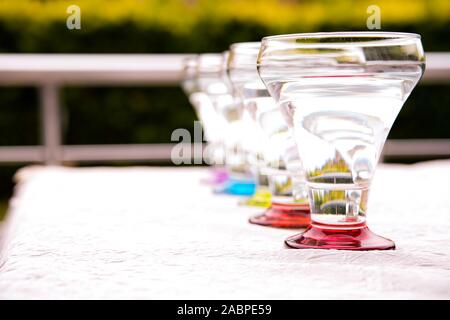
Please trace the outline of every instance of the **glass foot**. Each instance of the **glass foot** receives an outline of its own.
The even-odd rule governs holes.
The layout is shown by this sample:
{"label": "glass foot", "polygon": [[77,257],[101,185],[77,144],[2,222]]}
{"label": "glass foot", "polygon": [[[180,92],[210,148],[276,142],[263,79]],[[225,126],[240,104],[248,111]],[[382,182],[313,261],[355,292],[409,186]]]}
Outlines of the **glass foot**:
{"label": "glass foot", "polygon": [[258,188],[254,194],[249,198],[245,199],[239,202],[240,205],[251,206],[261,207],[266,208],[270,207],[271,203],[271,193],[265,188]]}
{"label": "glass foot", "polygon": [[271,207],[266,210],[263,214],[250,218],[249,223],[265,226],[280,228],[299,228],[308,226],[310,223],[310,219],[309,206],[307,205],[280,204],[272,203]]}
{"label": "glass foot", "polygon": [[212,169],[209,173],[210,177],[202,179],[201,182],[205,184],[212,185],[216,185],[221,184],[228,180],[229,176],[227,171],[224,169]]}
{"label": "glass foot", "polygon": [[249,196],[254,194],[256,189],[256,183],[252,180],[239,180],[229,179],[220,186],[214,189],[214,193],[222,194],[235,195]]}
{"label": "glass foot", "polygon": [[395,245],[393,241],[375,234],[364,224],[356,229],[337,229],[330,226],[320,226],[310,225],[303,233],[292,236],[285,240],[285,244],[291,248],[302,249],[326,249],[349,250],[384,250],[395,249]]}

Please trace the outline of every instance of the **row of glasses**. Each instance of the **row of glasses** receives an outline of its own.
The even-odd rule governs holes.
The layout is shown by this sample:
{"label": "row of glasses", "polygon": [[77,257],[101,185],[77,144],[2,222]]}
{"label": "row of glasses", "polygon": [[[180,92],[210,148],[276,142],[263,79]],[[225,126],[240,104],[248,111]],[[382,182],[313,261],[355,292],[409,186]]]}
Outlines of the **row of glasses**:
{"label": "row of glasses", "polygon": [[[215,192],[239,195],[251,195],[251,197],[243,200],[241,204],[266,207],[270,205],[270,193],[267,189],[267,178],[258,171],[253,160],[254,155],[258,153],[255,149],[256,145],[251,137],[248,117],[242,106],[242,102],[232,94],[232,88],[227,75],[227,63],[228,51],[221,54],[203,54],[185,59],[184,64],[184,72],[182,86],[204,127],[206,140],[209,144],[204,155],[207,163],[215,164],[214,176],[210,183],[219,184]],[[226,169],[217,169],[218,164],[226,164]]]}
{"label": "row of glasses", "polygon": [[248,42],[244,43],[237,43],[230,46],[228,60],[228,73],[230,81],[233,86],[235,96],[242,101],[244,113],[248,115],[248,135],[255,151],[255,155],[252,160],[260,175],[267,176],[272,197],[270,207],[265,212],[249,219],[251,223],[267,226],[293,228],[304,227],[309,224],[309,210],[307,200],[307,195],[297,149],[295,145],[291,131],[288,127],[276,103],[259,77],[256,66],[257,58],[260,48],[260,42]]}
{"label": "row of glasses", "polygon": [[184,62],[184,78],[182,86],[195,110],[198,118],[201,122],[205,132],[205,137],[208,143],[204,156],[209,164],[213,164],[215,169],[213,177],[210,182],[216,185],[216,193],[222,193],[240,195],[252,195],[255,187],[245,156],[240,137],[242,135],[243,127],[241,119],[241,108],[238,102],[231,94],[224,67],[227,56],[227,52],[220,54],[203,54],[188,58]]}
{"label": "row of glasses", "polygon": [[294,248],[313,248],[358,250],[395,249],[393,241],[377,235],[368,229],[366,222],[368,197],[372,180],[384,143],[396,117],[423,73],[425,66],[425,58],[419,35],[403,33],[381,32],[343,32],[339,33],[320,33],[296,34],[266,37],[259,43],[239,43],[231,46],[226,68],[232,88],[230,92],[250,121],[244,121],[247,133],[247,141],[253,141],[253,168],[268,176],[272,200],[271,208],[261,215],[249,219],[252,223],[276,227],[298,227],[309,225],[305,231],[288,238],[285,242],[287,246]]}

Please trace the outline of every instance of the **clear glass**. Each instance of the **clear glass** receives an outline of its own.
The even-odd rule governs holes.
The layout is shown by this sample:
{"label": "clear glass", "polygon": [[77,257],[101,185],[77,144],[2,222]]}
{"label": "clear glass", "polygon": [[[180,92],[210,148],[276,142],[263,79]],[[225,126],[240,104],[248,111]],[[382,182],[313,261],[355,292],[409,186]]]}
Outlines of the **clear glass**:
{"label": "clear glass", "polygon": [[198,119],[199,119],[205,132],[205,137],[208,144],[207,151],[204,156],[207,160],[207,162],[214,165],[211,175],[208,179],[202,181],[211,184],[220,184],[224,182],[228,179],[228,175],[226,171],[222,166],[225,160],[224,145],[221,130],[223,130],[224,124],[222,120],[214,108],[212,103],[207,94],[201,91],[199,84],[198,55],[186,58],[183,62],[183,76],[181,85],[190,102],[193,107]]}
{"label": "clear glass", "polygon": [[269,37],[264,38],[258,58],[258,71],[270,93],[279,104],[287,122],[292,127],[306,175],[310,203],[312,224],[305,232],[287,239],[286,245],[296,248],[325,248],[359,250],[382,249],[394,249],[394,243],[371,232],[366,226],[367,204],[371,183],[382,148],[394,121],[406,100],[422,75],[425,65],[425,58],[419,35],[402,33],[378,32],[343,32],[332,33],[295,34]]}
{"label": "clear glass", "polygon": [[[242,130],[240,134],[243,150],[248,164],[256,183],[256,189],[254,194],[249,198],[241,202],[241,204],[252,206],[269,207],[270,203],[271,195],[268,188],[268,177],[261,170],[263,159],[264,140],[259,127],[254,120],[252,109],[242,95],[240,91],[240,85],[234,82],[236,70],[235,65],[239,62],[235,61],[242,58],[240,53],[237,51],[235,46],[231,46],[227,59],[227,74],[232,90],[233,96],[242,108],[241,111],[241,122]],[[254,58],[254,68],[256,73],[256,55]]]}
{"label": "clear glass", "polygon": [[243,127],[242,122],[242,107],[239,102],[235,99],[231,93],[231,89],[226,74],[226,69],[227,53],[220,54],[202,54],[198,56],[197,63],[197,84],[201,99],[210,102],[207,108],[209,117],[204,119],[207,139],[211,136],[210,132],[213,132],[213,137],[218,139],[222,142],[224,153],[224,160],[229,179],[215,189],[216,192],[238,195],[249,195],[254,193],[255,185],[253,180],[243,151],[242,136]]}
{"label": "clear glass", "polygon": [[259,175],[267,176],[272,196],[271,207],[262,214],[250,219],[250,223],[276,227],[288,227],[292,228],[303,227],[309,224],[309,214],[306,189],[304,185],[298,152],[292,137],[292,132],[284,120],[280,110],[275,101],[269,94],[257,71],[256,62],[260,47],[260,42],[234,43],[230,48],[228,63],[228,72],[234,91],[235,96],[241,99],[246,117],[247,139],[253,153],[252,161]]}

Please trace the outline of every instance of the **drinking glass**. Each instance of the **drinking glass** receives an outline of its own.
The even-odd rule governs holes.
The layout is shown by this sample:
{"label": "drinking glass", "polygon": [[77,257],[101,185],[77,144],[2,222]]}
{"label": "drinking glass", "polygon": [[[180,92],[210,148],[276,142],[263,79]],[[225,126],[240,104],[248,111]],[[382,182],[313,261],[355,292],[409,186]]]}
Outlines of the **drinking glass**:
{"label": "drinking glass", "polygon": [[220,118],[207,94],[201,91],[198,81],[199,77],[198,66],[199,55],[194,55],[183,60],[183,73],[181,85],[182,89],[188,97],[190,102],[193,107],[197,117],[202,124],[203,129],[205,133],[205,138],[208,143],[204,156],[210,164],[214,165],[214,168],[211,172],[211,178],[202,181],[211,184],[220,184],[224,182],[228,179],[228,172],[223,168],[225,153],[222,134],[224,126],[223,120]]}
{"label": "drinking glass", "polygon": [[258,60],[258,71],[272,97],[278,102],[285,117],[294,130],[294,135],[306,174],[312,222],[305,232],[286,239],[287,246],[295,248],[313,248],[358,250],[395,249],[394,242],[370,231],[366,225],[367,205],[371,182],[385,141],[394,121],[411,92],[423,74],[425,63],[425,58],[419,34],[380,32],[342,32],[338,33],[317,33],[274,36],[263,38]]}
{"label": "drinking glass", "polygon": [[[235,99],[231,93],[231,88],[227,78],[226,71],[227,52],[220,54],[200,54],[197,61],[197,69],[198,75],[197,82],[199,91],[207,97],[217,118],[211,125],[213,131],[217,133],[222,139],[225,153],[224,160],[229,178],[223,184],[216,188],[216,193],[221,193],[237,195],[250,195],[254,193],[255,189],[255,183],[251,176],[251,172],[244,153],[242,139],[243,135],[242,108],[240,102]],[[205,130],[208,133],[209,128],[207,124]]]}
{"label": "drinking glass", "polygon": [[[241,53],[232,45],[228,54],[227,69],[227,74],[232,90],[233,95],[242,107],[242,117],[241,122],[243,130],[241,134],[242,144],[246,159],[253,176],[256,183],[256,189],[254,194],[249,198],[241,202],[241,204],[264,207],[270,207],[271,195],[268,184],[269,184],[267,175],[261,170],[263,162],[263,151],[265,142],[260,128],[255,121],[252,109],[243,97],[239,83],[235,83],[235,73],[239,72],[235,67],[237,62],[236,59],[241,59]],[[254,57],[254,71],[256,72],[256,55]]]}
{"label": "drinking glass", "polygon": [[301,165],[291,131],[288,127],[279,108],[274,100],[269,94],[258,74],[256,66],[257,57],[260,49],[260,42],[246,42],[231,45],[228,61],[228,73],[236,96],[242,100],[244,112],[249,120],[247,124],[247,137],[249,142],[253,147],[253,155],[252,160],[258,173],[268,177],[270,189],[272,195],[271,206],[263,214],[250,218],[251,223],[268,226],[293,228],[308,226],[310,221],[307,195],[302,174]]}

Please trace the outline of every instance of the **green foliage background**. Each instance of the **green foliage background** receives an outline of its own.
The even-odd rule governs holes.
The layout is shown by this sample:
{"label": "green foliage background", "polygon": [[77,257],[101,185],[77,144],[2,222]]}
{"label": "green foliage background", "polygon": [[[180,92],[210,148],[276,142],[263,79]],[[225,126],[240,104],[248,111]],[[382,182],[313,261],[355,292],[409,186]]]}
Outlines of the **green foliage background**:
{"label": "green foliage background", "polygon": [[[377,4],[381,10],[382,30],[421,33],[425,51],[450,51],[450,0],[359,1],[337,0],[309,0],[305,1],[285,0],[97,0],[44,1],[32,0],[0,0],[0,53],[187,53],[224,51],[232,42],[259,40],[265,35],[298,32],[357,30],[366,30],[367,6]],[[173,129],[180,127],[191,128],[195,116],[182,91],[175,87],[107,88],[77,88],[64,88],[62,95],[62,103],[64,107],[64,142],[70,144],[93,143],[145,143],[168,142]],[[450,138],[449,120],[450,116],[450,97],[448,86],[423,85],[416,89],[402,111],[391,133],[392,138]],[[0,145],[22,145],[39,144],[39,127],[38,98],[35,88],[2,88],[0,90]],[[75,4],[81,8],[81,30],[68,30],[66,26],[67,6]],[[6,194],[11,191],[10,175],[17,167],[0,167],[0,194]]]}

